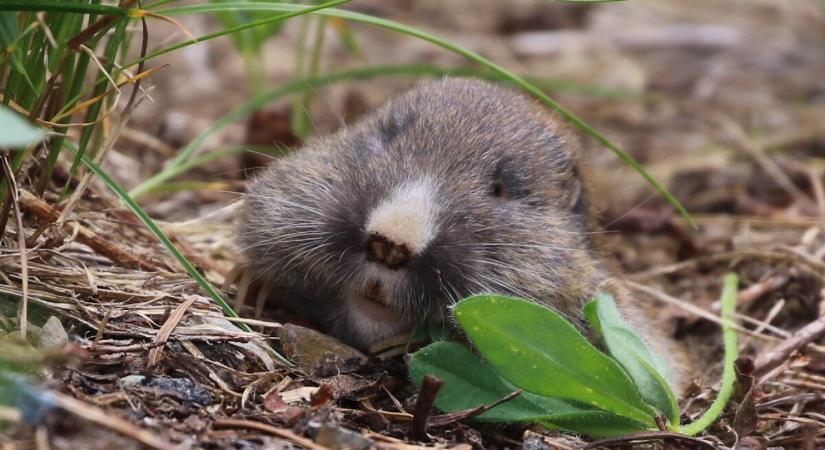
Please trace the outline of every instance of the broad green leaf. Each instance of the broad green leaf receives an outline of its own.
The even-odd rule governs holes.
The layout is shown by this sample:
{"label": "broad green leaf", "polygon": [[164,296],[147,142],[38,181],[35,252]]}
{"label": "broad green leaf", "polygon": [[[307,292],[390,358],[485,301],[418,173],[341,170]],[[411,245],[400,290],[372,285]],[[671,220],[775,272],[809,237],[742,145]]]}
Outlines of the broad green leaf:
{"label": "broad green leaf", "polygon": [[646,431],[649,427],[640,422],[603,411],[599,410],[586,410],[580,412],[564,414],[554,414],[539,422],[542,426],[552,429],[562,429],[587,435],[591,437],[598,438],[625,435],[637,432]]}
{"label": "broad green leaf", "polygon": [[[596,438],[628,434],[648,430],[647,426],[640,422],[582,404],[574,402],[565,402],[572,412],[565,412],[558,409],[557,404],[562,400],[550,397],[542,396],[523,391],[521,396],[549,414],[536,422],[547,428],[556,429],[556,428],[583,434]],[[511,391],[516,388],[503,379],[501,381],[509,386]]]}
{"label": "broad green leaf", "polygon": [[666,381],[669,377],[669,369],[664,361],[649,348],[642,338],[637,335],[624,320],[613,298],[609,294],[600,293],[585,306],[585,316],[601,336],[609,352],[627,371],[639,390],[643,399],[661,412],[671,422],[671,426],[679,426],[679,408],[673,393]]}
{"label": "broad green leaf", "polygon": [[[499,400],[517,389],[499,376],[491,366],[478,358],[463,346],[452,342],[439,342],[426,347],[411,356],[409,365],[410,375],[414,383],[420,387],[424,375],[431,374],[441,379],[444,383],[435,401],[436,406],[443,411],[450,413],[472,408]],[[535,422],[552,429],[563,429],[596,437],[605,437],[642,431],[647,428],[644,424],[584,405],[571,404],[562,400],[523,392],[521,395],[486,412],[474,419],[483,422]]]}
{"label": "broad green leaf", "polygon": [[5,106],[0,105],[0,148],[19,149],[23,149],[42,140],[45,135],[43,130],[30,124],[23,118],[15,112]]}
{"label": "broad green leaf", "polygon": [[[445,382],[436,399],[435,404],[441,410],[447,412],[455,412],[495,402],[516,390],[505,384],[491,366],[479,359],[463,346],[453,342],[437,342],[422,349],[412,355],[409,364],[410,378],[419,387],[425,374],[432,374]],[[523,394],[500,405],[475,418],[480,421],[501,422],[536,422],[552,413],[569,414],[583,411],[561,400],[531,396],[531,402]]]}
{"label": "broad green leaf", "polygon": [[648,426],[655,426],[655,410],[644,403],[632,381],[617,363],[594,347],[583,335],[558,313],[540,305],[524,300],[494,295],[477,295],[458,302],[453,311],[456,319],[481,354],[505,378],[520,388],[535,394],[580,402],[642,423]]}

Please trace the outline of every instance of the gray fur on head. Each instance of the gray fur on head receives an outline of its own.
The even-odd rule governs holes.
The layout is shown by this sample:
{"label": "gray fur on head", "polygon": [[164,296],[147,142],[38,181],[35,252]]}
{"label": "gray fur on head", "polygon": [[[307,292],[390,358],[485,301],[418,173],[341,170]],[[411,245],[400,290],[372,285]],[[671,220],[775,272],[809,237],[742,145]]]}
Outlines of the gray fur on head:
{"label": "gray fur on head", "polygon": [[472,79],[445,79],[421,84],[357,123],[271,164],[249,188],[240,227],[240,240],[252,269],[286,308],[319,324],[344,341],[361,348],[422,323],[445,323],[449,305],[473,293],[493,292],[532,299],[549,306],[581,323],[581,307],[604,279],[588,239],[587,211],[574,144],[569,143],[558,122],[532,100],[502,87]]}

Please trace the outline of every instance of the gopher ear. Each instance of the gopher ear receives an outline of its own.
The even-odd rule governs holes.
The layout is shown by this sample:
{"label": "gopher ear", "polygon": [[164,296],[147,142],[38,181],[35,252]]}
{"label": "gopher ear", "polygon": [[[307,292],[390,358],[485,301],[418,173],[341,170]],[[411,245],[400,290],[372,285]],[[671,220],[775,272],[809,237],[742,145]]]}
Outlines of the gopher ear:
{"label": "gopher ear", "polygon": [[379,135],[384,144],[388,144],[394,140],[398,135],[414,125],[418,117],[417,112],[407,109],[403,110],[391,110],[388,115],[379,121],[378,126]]}
{"label": "gopher ear", "polygon": [[582,182],[577,178],[573,178],[568,184],[568,191],[570,194],[567,200],[567,209],[571,214],[572,217],[583,226],[587,226],[589,219],[589,207]]}

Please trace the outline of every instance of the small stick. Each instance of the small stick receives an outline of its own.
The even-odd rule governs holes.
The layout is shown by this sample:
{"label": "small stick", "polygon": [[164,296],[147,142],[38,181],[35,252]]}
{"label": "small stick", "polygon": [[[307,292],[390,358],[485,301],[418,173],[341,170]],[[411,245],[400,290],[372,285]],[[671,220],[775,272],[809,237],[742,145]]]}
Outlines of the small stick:
{"label": "small stick", "polygon": [[754,375],[759,376],[763,375],[784,362],[796,351],[825,334],[825,315],[807,325],[769,351],[758,357],[755,363]]}
{"label": "small stick", "polygon": [[25,340],[27,336],[28,316],[28,261],[26,247],[26,240],[20,208],[19,191],[9,160],[8,154],[4,154],[2,157],[3,172],[9,189],[9,194],[14,212],[20,259],[22,290],[20,314],[20,332]]}
{"label": "small stick", "polygon": [[413,419],[413,437],[419,441],[429,441],[426,431],[427,421],[429,414],[437,395],[443,384],[443,381],[432,375],[429,374],[424,376],[419,394],[415,405]]}
{"label": "small stick", "polygon": [[191,296],[179,305],[164,324],[162,325],[154,339],[153,343],[158,345],[150,350],[147,365],[147,369],[152,369],[159,361],[166,342],[183,317],[186,312],[197,299],[195,296]]}
{"label": "small stick", "polygon": [[[77,241],[89,247],[96,252],[108,258],[121,267],[132,269],[157,270],[154,264],[130,252],[125,248],[117,245],[106,239],[79,223],[75,226],[77,230]],[[24,190],[19,190],[20,205],[27,211],[50,223],[56,221],[60,213],[40,198]],[[61,227],[65,233],[71,235],[74,227],[65,222]]]}
{"label": "small stick", "polygon": [[457,422],[478,416],[503,403],[507,402],[517,397],[522,394],[523,390],[517,390],[495,401],[488,404],[484,404],[477,407],[449,414],[439,415],[430,417],[428,421],[428,425],[433,426],[445,426]]}

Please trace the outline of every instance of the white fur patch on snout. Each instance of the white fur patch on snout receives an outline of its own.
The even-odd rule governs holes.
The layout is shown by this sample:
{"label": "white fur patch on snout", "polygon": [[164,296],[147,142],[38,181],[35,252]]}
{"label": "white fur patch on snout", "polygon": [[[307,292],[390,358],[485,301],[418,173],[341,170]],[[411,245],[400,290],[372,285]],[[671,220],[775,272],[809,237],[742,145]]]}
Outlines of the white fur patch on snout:
{"label": "white fur patch on snout", "polygon": [[396,188],[380,203],[371,212],[366,223],[366,233],[371,234],[377,234],[382,236],[398,245],[405,245],[414,254],[420,254],[435,237],[438,208],[436,195],[437,191],[436,187],[430,179],[423,178],[404,183]]}

